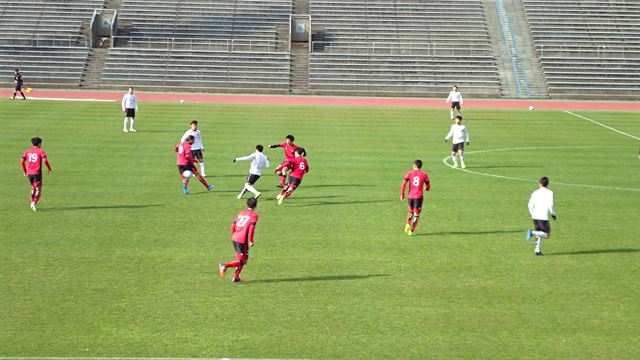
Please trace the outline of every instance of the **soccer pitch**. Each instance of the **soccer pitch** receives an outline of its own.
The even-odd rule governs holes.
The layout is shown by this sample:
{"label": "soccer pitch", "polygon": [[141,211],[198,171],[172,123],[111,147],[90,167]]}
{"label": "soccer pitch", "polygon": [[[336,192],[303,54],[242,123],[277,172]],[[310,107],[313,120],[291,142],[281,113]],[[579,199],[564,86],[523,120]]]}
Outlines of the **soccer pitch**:
{"label": "soccer pitch", "polygon": [[[465,109],[464,123],[472,136],[465,157],[468,172],[445,166],[452,145],[443,142],[451,124],[448,109],[384,108],[142,103],[136,121],[137,133],[123,133],[119,103],[104,103],[0,100],[0,200],[0,357],[172,357],[349,359],[500,358],[637,358],[640,348],[640,224],[640,174],[638,113],[573,111],[622,132],[627,136],[562,111]],[[268,170],[255,186],[262,194],[257,210],[260,216],[253,248],[240,285],[218,277],[217,264],[234,258],[229,229],[234,216],[245,206],[237,197],[250,167],[248,162],[231,163],[233,158],[251,153],[256,146],[280,143],[288,133],[307,149],[310,169],[299,189],[280,208],[276,204],[278,178]],[[217,187],[209,193],[194,179],[190,183],[191,195],[183,196],[172,150],[192,119],[199,119],[204,141],[208,180]],[[550,239],[543,242],[544,257],[535,257],[524,236],[531,223],[526,205],[538,177],[549,176],[558,215]],[[433,184],[425,199],[421,221],[413,238],[403,234],[407,204],[399,200],[402,177],[419,157]],[[44,174],[43,196],[36,214],[29,209],[29,188],[18,163],[33,136],[41,136],[54,174]],[[282,149],[264,149],[274,169],[283,159]]]}

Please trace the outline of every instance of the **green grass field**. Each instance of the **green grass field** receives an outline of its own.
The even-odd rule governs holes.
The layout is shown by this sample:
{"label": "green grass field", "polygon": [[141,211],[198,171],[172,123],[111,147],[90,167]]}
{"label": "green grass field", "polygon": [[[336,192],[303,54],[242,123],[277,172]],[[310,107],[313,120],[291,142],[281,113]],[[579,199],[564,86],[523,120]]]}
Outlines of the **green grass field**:
{"label": "green grass field", "polygon": [[[0,101],[0,200],[0,357],[195,357],[340,359],[513,358],[632,359],[640,353],[640,166],[638,141],[559,111],[493,110],[467,109],[464,118],[472,138],[465,157],[468,171],[521,179],[513,180],[450,169],[443,162],[451,147],[442,140],[450,125],[447,109],[353,108],[143,103],[136,122],[138,133],[123,134],[119,103],[4,101]],[[232,164],[233,157],[250,154],[255,145],[280,142],[289,132],[307,149],[310,171],[302,185],[281,208],[275,204],[277,177],[268,171],[255,186],[264,193],[257,210],[261,218],[256,233],[256,243],[239,285],[218,278],[217,263],[233,259],[229,230],[232,219],[245,203],[236,199],[250,165],[246,162]],[[191,119],[200,119],[206,150],[207,174],[217,188],[208,194],[197,181],[191,181],[191,196],[183,196],[172,150]],[[541,175],[549,175],[558,213],[551,239],[543,243],[544,257],[536,257],[523,235],[531,223],[526,204]],[[398,199],[401,180],[415,158],[423,159],[432,183],[415,238],[403,234],[407,205]],[[29,209],[29,185],[21,173],[19,158],[33,136],[42,136],[54,173],[44,177],[44,190],[37,214]],[[636,137],[640,136],[637,112],[576,112]],[[279,148],[264,150],[276,166],[284,156]]]}

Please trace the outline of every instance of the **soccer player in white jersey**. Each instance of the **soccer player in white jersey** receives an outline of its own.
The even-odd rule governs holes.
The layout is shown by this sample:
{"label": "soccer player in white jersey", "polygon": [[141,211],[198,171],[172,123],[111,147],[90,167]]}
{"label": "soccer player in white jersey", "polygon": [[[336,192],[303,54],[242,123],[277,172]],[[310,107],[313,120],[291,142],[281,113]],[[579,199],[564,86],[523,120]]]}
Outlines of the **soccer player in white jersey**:
{"label": "soccer player in white jersey", "polygon": [[248,191],[254,194],[256,200],[261,194],[253,186],[261,176],[263,167],[270,168],[270,164],[268,158],[263,153],[263,145],[257,145],[255,152],[247,156],[235,158],[232,162],[250,160],[252,161],[249,173],[243,189],[236,198],[240,199]]}
{"label": "soccer player in white jersey", "polygon": [[190,123],[190,129],[185,132],[180,141],[183,142],[190,136],[194,136],[195,140],[192,145],[191,152],[191,157],[192,157],[198,160],[200,168],[200,172],[203,177],[207,176],[205,172],[204,153],[204,148],[202,140],[202,136],[200,130],[198,130],[198,121],[194,120]]}
{"label": "soccer player in white jersey", "polygon": [[528,203],[528,207],[531,217],[532,217],[535,230],[528,229],[526,235],[526,240],[530,241],[533,235],[536,237],[535,250],[535,256],[542,256],[541,247],[541,239],[548,239],[550,236],[550,232],[549,213],[554,221],[556,218],[554,206],[553,192],[547,188],[549,180],[546,176],[539,179],[539,189],[533,192]]}
{"label": "soccer player in white jersey", "polygon": [[457,111],[458,115],[462,115],[461,105],[463,104],[463,99],[461,94],[458,90],[458,89],[457,85],[454,85],[452,91],[450,91],[448,98],[447,98],[445,103],[447,103],[451,102],[451,103],[450,117],[452,121],[454,118],[454,109]]}
{"label": "soccer player in white jersey", "polygon": [[458,154],[460,159],[460,165],[464,170],[465,166],[463,154],[464,154],[464,141],[469,146],[469,133],[465,126],[461,124],[462,120],[462,116],[458,115],[454,118],[455,123],[451,127],[449,132],[445,138],[445,144],[449,138],[452,138],[452,152],[453,168],[457,168],[458,164],[456,158],[456,154]]}
{"label": "soccer player in white jersey", "polygon": [[[125,115],[124,121],[123,132],[136,132],[134,125],[135,115],[138,110],[138,106],[136,96],[134,95],[134,91],[133,87],[129,87],[128,92],[124,96],[122,100],[122,110]],[[130,126],[128,131],[127,129],[127,124],[129,119],[130,121]]]}

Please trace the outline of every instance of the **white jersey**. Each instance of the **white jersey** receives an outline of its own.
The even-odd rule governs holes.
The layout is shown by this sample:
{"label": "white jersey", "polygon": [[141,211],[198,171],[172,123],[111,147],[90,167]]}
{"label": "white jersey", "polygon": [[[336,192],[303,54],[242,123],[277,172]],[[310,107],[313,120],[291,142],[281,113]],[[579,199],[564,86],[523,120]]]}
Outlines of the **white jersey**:
{"label": "white jersey", "polygon": [[453,124],[449,132],[445,138],[445,140],[449,140],[448,139],[453,137],[453,141],[452,139],[453,144],[463,143],[464,141],[469,142],[469,135],[468,131],[464,125],[458,124]]}
{"label": "white jersey", "polygon": [[181,142],[185,142],[188,136],[190,135],[194,136],[195,140],[193,144],[192,145],[192,150],[199,150],[204,149],[203,143],[202,142],[202,138],[200,130],[196,130],[188,129],[184,134],[181,139]]}
{"label": "white jersey", "polygon": [[133,109],[138,110],[138,107],[136,97],[134,94],[126,93],[123,98],[122,101],[122,111],[124,111],[127,109]]}
{"label": "white jersey", "polygon": [[262,153],[257,151],[247,156],[241,157],[234,159],[237,161],[241,161],[250,160],[252,161],[250,169],[250,174],[261,175],[263,167],[270,168],[270,164],[268,158]]}
{"label": "white jersey", "polygon": [[529,211],[533,220],[549,220],[549,214],[555,215],[553,195],[552,191],[542,186],[541,188],[533,192],[529,201],[528,206]]}
{"label": "white jersey", "polygon": [[454,91],[452,90],[449,95],[446,101],[447,103],[450,102],[458,102],[461,104],[463,103],[463,99],[461,93],[458,91]]}

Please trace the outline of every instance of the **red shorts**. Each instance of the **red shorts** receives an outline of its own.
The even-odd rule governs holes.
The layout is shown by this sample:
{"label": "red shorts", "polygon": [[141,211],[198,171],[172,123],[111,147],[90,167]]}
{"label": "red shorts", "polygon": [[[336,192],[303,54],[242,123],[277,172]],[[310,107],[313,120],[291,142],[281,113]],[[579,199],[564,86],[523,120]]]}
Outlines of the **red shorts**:
{"label": "red shorts", "polygon": [[288,160],[286,160],[277,167],[275,171],[278,172],[282,172],[284,168],[285,169],[289,169],[288,166]]}

